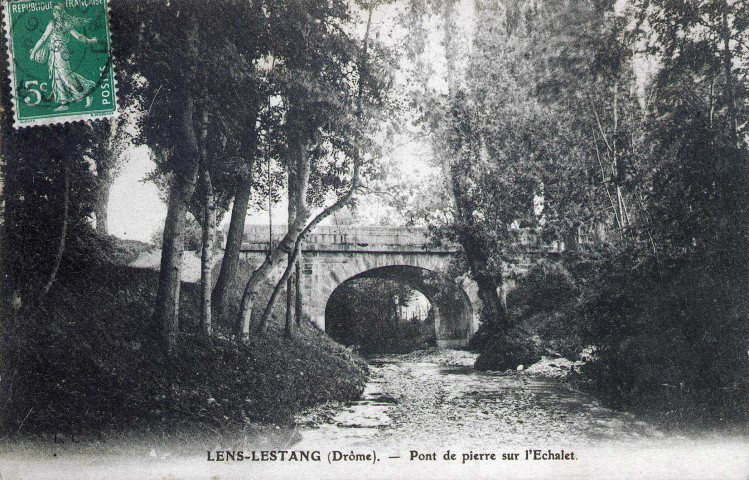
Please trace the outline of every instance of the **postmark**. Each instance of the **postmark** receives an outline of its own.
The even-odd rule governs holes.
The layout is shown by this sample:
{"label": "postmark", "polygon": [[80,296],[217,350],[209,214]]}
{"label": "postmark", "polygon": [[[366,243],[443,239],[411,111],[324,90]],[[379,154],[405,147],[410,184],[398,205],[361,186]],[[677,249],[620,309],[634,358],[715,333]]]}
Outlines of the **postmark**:
{"label": "postmark", "polygon": [[110,28],[108,18],[108,0],[2,0],[5,32],[8,46],[9,64],[15,128],[53,124],[109,117],[117,115],[116,87],[111,50]]}

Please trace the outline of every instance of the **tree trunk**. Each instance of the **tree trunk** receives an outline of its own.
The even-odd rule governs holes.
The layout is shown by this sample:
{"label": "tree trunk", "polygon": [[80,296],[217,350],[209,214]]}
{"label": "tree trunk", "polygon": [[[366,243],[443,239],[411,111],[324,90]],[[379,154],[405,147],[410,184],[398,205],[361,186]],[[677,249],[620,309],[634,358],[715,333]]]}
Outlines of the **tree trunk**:
{"label": "tree trunk", "polygon": [[235,328],[236,334],[242,337],[247,337],[249,334],[252,310],[258,294],[258,288],[263,280],[265,280],[273,267],[292,251],[296,238],[303,229],[303,223],[298,222],[290,226],[289,230],[279,244],[268,257],[264,260],[262,264],[253,271],[245,287]]}
{"label": "tree trunk", "polygon": [[[462,177],[466,174],[456,171],[456,159],[460,152],[449,146],[440,157],[442,161],[442,169],[454,209],[456,220],[461,226],[461,231],[458,235],[458,241],[464,250],[471,273],[478,286],[478,295],[483,305],[483,317],[494,326],[502,328],[509,326],[509,319],[497,291],[501,283],[501,277],[498,283],[493,273],[488,271],[488,260],[481,243],[474,232],[476,228],[470,205],[466,205]],[[459,91],[456,55],[453,34],[454,30],[453,11],[455,4],[454,0],[445,0],[443,7],[443,27],[448,89],[451,107],[461,107],[456,104]],[[474,149],[478,153],[481,149]]]}
{"label": "tree trunk", "polygon": [[303,314],[303,304],[302,281],[302,253],[300,250],[295,267],[295,321],[298,327],[300,328],[302,324]]}
{"label": "tree trunk", "polygon": [[[292,338],[294,334],[294,316],[293,312],[294,302],[294,286],[295,284],[293,272],[288,278],[286,282],[286,301],[285,324],[284,336],[287,338]],[[292,261],[291,257],[290,255],[289,262]]]}
{"label": "tree trunk", "polygon": [[453,12],[455,0],[444,0],[443,5],[443,28],[445,52],[447,81],[448,87],[448,97],[453,99],[457,92],[456,63],[453,38],[454,31],[453,16]]}
{"label": "tree trunk", "polygon": [[[253,307],[258,294],[257,290],[261,282],[266,279],[272,268],[293,250],[298,236],[302,231],[310,213],[306,203],[307,190],[309,185],[310,162],[306,146],[296,132],[289,136],[289,143],[290,165],[298,166],[296,174],[298,180],[295,185],[290,185],[289,189],[295,189],[294,198],[298,199],[295,220],[289,226],[286,234],[279,244],[252,274],[245,287],[235,328],[236,333],[242,337],[248,337]],[[293,117],[299,113],[291,109],[287,115],[289,119],[288,129],[294,131],[297,120]],[[265,330],[264,321],[260,321],[258,327],[259,332]]]}
{"label": "tree trunk", "polygon": [[[468,222],[467,226],[463,227],[463,231],[458,236],[458,240],[464,251],[472,277],[476,281],[478,288],[478,296],[482,302],[484,319],[494,327],[507,330],[510,326],[510,320],[506,309],[498,293],[502,285],[502,277],[496,278],[502,273],[490,271],[489,260],[481,242],[476,237],[476,233],[464,231],[477,229],[472,223],[474,219],[468,219],[468,213],[458,215],[460,223]],[[460,194],[456,194],[457,201],[461,202]]]}
{"label": "tree trunk", "polygon": [[[506,309],[498,292],[502,284],[501,272],[492,271],[488,255],[488,246],[481,236],[481,227],[473,217],[473,201],[464,194],[468,189],[464,187],[468,182],[469,172],[465,163],[453,161],[451,157],[457,158],[461,155],[464,142],[468,143],[472,155],[480,155],[480,148],[473,148],[472,139],[459,139],[461,146],[450,148],[445,156],[445,161],[449,163],[451,188],[455,201],[455,217],[458,227],[457,239],[463,249],[472,278],[476,281],[478,288],[478,294],[483,306],[483,319],[495,328],[506,329],[511,325]],[[453,98],[454,103],[459,101]],[[455,108],[461,107],[456,104]]]}
{"label": "tree trunk", "polygon": [[[217,318],[223,319],[227,308],[229,288],[236,280],[239,269],[241,247],[243,238],[249,202],[251,196],[253,183],[253,170],[255,159],[254,153],[257,141],[257,130],[254,123],[247,126],[248,140],[245,151],[247,156],[238,174],[229,228],[227,234],[226,244],[220,270],[212,294],[212,301],[214,312]],[[258,96],[252,96],[255,100],[252,105],[255,112],[254,119],[258,116],[259,105]]]}
{"label": "tree trunk", "polygon": [[[476,227],[471,226],[463,229],[457,238],[463,248],[469,268],[478,288],[478,295],[483,307],[482,316],[492,327],[507,330],[510,326],[510,321],[505,307],[498,293],[501,284],[489,270],[488,260],[479,240],[474,233],[465,230],[472,230]],[[468,215],[458,215],[463,218]]]}
{"label": "tree trunk", "polygon": [[[297,189],[291,187],[298,181],[297,174],[297,168],[290,167],[288,174],[288,219],[287,224],[290,225],[296,220],[298,203],[300,200],[297,196]],[[284,336],[287,338],[293,338],[293,315],[292,311],[293,301],[293,288],[294,282],[293,273],[286,279],[286,303]],[[295,263],[291,253],[289,254],[287,266],[287,270]],[[267,321],[264,315],[263,321]]]}
{"label": "tree trunk", "polygon": [[[321,222],[347,205],[352,199],[359,187],[360,183],[360,160],[358,156],[355,159],[351,185],[348,191],[332,205],[328,207],[318,214],[296,237],[294,244],[293,253],[281,278],[276,284],[259,322],[257,330],[259,334],[263,334],[267,326],[267,322],[271,314],[277,298],[283,285],[289,278],[296,262],[298,262],[301,251],[301,246],[306,236]],[[297,216],[297,224],[299,219]]]}
{"label": "tree trunk", "polygon": [[69,220],[69,208],[70,186],[70,166],[66,163],[64,167],[64,191],[63,204],[62,223],[60,237],[56,254],[53,263],[52,269],[48,280],[42,292],[41,298],[47,295],[56,277],[61,263],[65,248],[65,242]]}
{"label": "tree trunk", "polygon": [[737,121],[735,101],[734,86],[732,68],[732,53],[730,49],[730,40],[731,35],[727,12],[724,11],[722,15],[723,31],[723,64],[725,76],[725,89],[726,99],[728,106],[728,111],[730,130],[730,137],[733,143],[734,149],[737,145]]}
{"label": "tree trunk", "polygon": [[94,206],[94,211],[96,219],[96,232],[103,235],[108,235],[108,206],[110,195],[110,191],[112,183],[109,179],[100,177],[96,199]]}
{"label": "tree trunk", "polygon": [[202,239],[201,272],[201,284],[202,288],[201,311],[201,320],[203,332],[207,335],[212,335],[212,329],[211,292],[213,254],[216,223],[216,215],[214,198],[210,176],[206,171],[206,187]]}
{"label": "tree trunk", "polygon": [[[293,226],[300,231],[291,236],[291,222],[289,226],[289,231],[284,238],[293,248],[291,255],[281,279],[277,282],[260,320],[257,327],[257,333],[262,334],[265,330],[276,300],[283,284],[287,282],[301,255],[301,246],[307,234],[311,231],[323,220],[341,209],[350,202],[358,189],[361,181],[360,175],[361,153],[357,149],[354,160],[351,185],[348,191],[332,205],[326,208],[315,217],[310,223],[303,227],[310,215],[306,201],[307,189],[309,184],[310,162],[298,132],[301,131],[302,112],[291,108],[287,117],[287,131],[292,132],[289,136],[289,151],[295,161],[289,161],[290,172],[289,196],[290,202],[289,217],[294,219]],[[367,25],[358,64],[359,78],[363,78],[367,60],[368,45],[374,2],[369,5]],[[360,81],[358,91],[356,117],[361,123],[362,109],[363,85]],[[299,310],[297,314],[301,316],[301,300],[297,299]],[[273,252],[273,256],[278,255],[281,245],[278,249]],[[293,174],[296,185],[290,184]],[[293,165],[299,165],[295,170]]]}
{"label": "tree trunk", "polygon": [[236,279],[239,268],[240,254],[249,202],[252,190],[252,160],[249,165],[244,168],[241,174],[236,188],[224,254],[220,270],[212,295],[213,308],[217,318],[223,318],[228,302],[228,288]]}
{"label": "tree trunk", "polygon": [[201,280],[202,293],[201,298],[201,329],[209,337],[212,333],[212,315],[211,304],[212,272],[213,254],[216,225],[216,213],[214,196],[207,156],[207,149],[205,145],[207,134],[207,119],[204,115],[202,136],[203,142],[203,165],[202,174],[204,194],[204,212],[202,226]]}
{"label": "tree trunk", "polygon": [[182,181],[174,180],[170,189],[167,216],[165,221],[158,289],[154,314],[154,323],[160,327],[161,334],[167,353],[171,356],[176,353],[176,336],[178,329],[178,317],[180,290],[180,279],[182,259],[184,247],[184,235],[186,219],[188,208],[186,198],[190,192],[189,184]]}
{"label": "tree trunk", "polygon": [[159,278],[159,284],[156,298],[153,321],[155,326],[160,330],[160,335],[167,354],[173,358],[176,354],[180,290],[181,282],[180,276],[184,246],[185,229],[188,206],[194,192],[197,180],[199,150],[193,122],[194,116],[194,100],[189,96],[185,101],[183,115],[183,126],[185,137],[184,157],[177,160],[184,164],[176,171],[170,185],[167,215],[165,222]]}

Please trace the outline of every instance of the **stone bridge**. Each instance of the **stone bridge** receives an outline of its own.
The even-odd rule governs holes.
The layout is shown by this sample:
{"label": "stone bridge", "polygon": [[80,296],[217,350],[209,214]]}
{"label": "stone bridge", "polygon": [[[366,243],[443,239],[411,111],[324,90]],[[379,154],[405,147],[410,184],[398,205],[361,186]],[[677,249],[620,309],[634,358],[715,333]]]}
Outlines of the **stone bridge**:
{"label": "stone bridge", "polygon": [[[436,246],[428,239],[426,229],[398,227],[319,226],[304,239],[302,260],[302,289],[304,313],[324,331],[326,324],[326,309],[329,298],[343,282],[361,278],[380,278],[400,281],[420,292],[430,301],[434,313],[437,343],[442,347],[464,347],[478,328],[481,304],[477,294],[478,288],[474,281],[465,276],[452,276],[449,267],[452,259],[461,250],[458,245]],[[269,229],[267,225],[248,225],[245,230],[241,257],[253,264],[260,264],[268,251]],[[273,241],[278,242],[286,232],[286,225],[273,226]],[[280,278],[285,263],[275,269],[273,277]]]}

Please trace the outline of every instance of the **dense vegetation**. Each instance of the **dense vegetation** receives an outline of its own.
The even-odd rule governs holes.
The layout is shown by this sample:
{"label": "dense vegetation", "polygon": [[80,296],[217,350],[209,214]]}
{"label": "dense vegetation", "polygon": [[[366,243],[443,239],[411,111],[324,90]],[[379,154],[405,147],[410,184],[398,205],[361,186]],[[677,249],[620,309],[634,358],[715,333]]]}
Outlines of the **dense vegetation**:
{"label": "dense vegetation", "polygon": [[[366,367],[363,362],[311,325],[305,324],[293,339],[282,339],[283,311],[271,325],[272,334],[243,343],[230,341],[231,324],[216,324],[217,337],[208,338],[200,333],[200,290],[196,284],[183,284],[180,308],[186,321],[178,342],[179,350],[178,360],[171,361],[153,346],[147,323],[152,308],[159,274],[149,269],[137,269],[120,264],[102,263],[62,276],[43,304],[27,314],[29,325],[34,325],[33,335],[19,336],[21,342],[12,359],[6,359],[9,395],[3,399],[6,428],[25,433],[48,432],[145,432],[176,434],[187,432],[239,432],[251,422],[273,422],[285,426],[303,408],[334,399],[342,401],[357,398],[363,389]],[[117,242],[117,251],[142,250],[143,246]],[[237,305],[242,287],[239,282],[231,288],[232,303]],[[266,284],[263,294],[269,296],[271,286]],[[15,419],[24,419],[23,426],[11,422]],[[133,259],[131,255],[122,257],[123,262]]]}
{"label": "dense vegetation", "polygon": [[[187,0],[118,2],[112,6],[111,25],[117,52],[121,119],[12,130],[8,86],[0,89],[0,140],[2,159],[2,231],[0,249],[2,292],[1,424],[5,432],[50,430],[75,425],[80,429],[131,425],[134,421],[170,428],[196,421],[219,426],[242,425],[250,421],[285,421],[302,407],[332,399],[351,399],[362,390],[363,364],[306,322],[295,277],[300,243],[313,227],[351,201],[377,148],[371,138],[387,102],[388,52],[368,34],[374,4],[359,5],[339,0],[267,1],[224,0],[213,2],[208,16],[202,3]],[[118,264],[133,248],[107,238],[106,199],[123,154],[134,146],[146,146],[157,167],[149,179],[160,187],[169,207],[160,239],[161,267],[157,276]],[[242,263],[239,254],[247,211],[254,204],[277,201],[282,187],[289,197],[288,233],[259,267]],[[186,246],[201,250],[201,288],[181,283],[182,258]],[[231,208],[231,219],[223,258],[214,270],[218,219]],[[285,262],[284,278],[269,285],[269,271]],[[285,293],[294,308],[284,309],[276,300]],[[323,212],[313,218],[312,207],[321,207]]]}
{"label": "dense vegetation", "polygon": [[326,312],[326,333],[340,343],[357,347],[362,353],[405,353],[421,348],[427,348],[436,345],[436,336],[433,312],[430,308],[426,318],[401,318],[399,310],[407,307],[414,294],[413,290],[403,283],[390,280],[364,278],[351,280],[341,285],[330,297]]}
{"label": "dense vegetation", "polygon": [[[506,361],[505,369],[545,354],[588,362],[571,378],[577,387],[590,391],[611,406],[644,414],[665,425],[682,428],[695,428],[715,426],[745,428],[749,393],[749,367],[746,360],[747,313],[744,285],[733,270],[720,270],[715,261],[698,260],[673,265],[656,273],[644,266],[633,271],[625,258],[620,265],[594,262],[576,255],[535,266],[508,297],[508,310],[517,323],[509,335],[491,337],[484,346],[476,367],[496,368],[499,361]],[[500,349],[508,343],[519,351],[511,359]]]}
{"label": "dense vegetation", "polygon": [[[608,1],[476,2],[474,28],[465,28],[459,1],[418,2],[409,26],[414,37],[412,56],[423,61],[430,22],[442,31],[445,72],[416,69],[422,80],[412,95],[445,177],[447,194],[424,189],[410,205],[410,210],[433,226],[436,236],[460,242],[464,249],[463,267],[477,281],[483,305],[483,325],[473,344],[483,351],[477,367],[501,369],[534,360],[547,349],[575,357],[587,345],[596,351],[584,372],[586,385],[616,405],[657,413],[661,419],[678,424],[745,421],[749,407],[747,296],[749,265],[746,250],[749,152],[746,141],[749,93],[746,82],[748,11],[743,3],[720,0],[698,2],[670,0],[620,2]],[[565,253],[557,259],[559,275],[541,275],[544,269],[533,271],[505,308],[496,293],[513,275],[507,265],[524,261],[524,248],[539,249],[553,241],[565,243]],[[519,240],[529,231],[540,241],[527,246]],[[447,85],[447,91],[432,87],[436,75]]]}

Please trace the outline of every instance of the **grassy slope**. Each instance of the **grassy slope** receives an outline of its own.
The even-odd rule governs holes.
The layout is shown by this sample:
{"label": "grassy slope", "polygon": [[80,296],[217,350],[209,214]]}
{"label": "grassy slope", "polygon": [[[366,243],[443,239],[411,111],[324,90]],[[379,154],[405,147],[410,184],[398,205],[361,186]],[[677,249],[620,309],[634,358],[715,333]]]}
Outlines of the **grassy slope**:
{"label": "grassy slope", "polygon": [[595,353],[574,378],[576,386],[595,394],[608,405],[645,415],[662,425],[681,428],[689,427],[738,426],[746,430],[749,407],[749,363],[746,356],[746,342],[749,337],[749,303],[746,299],[745,282],[736,280],[743,270],[717,268],[709,262],[676,263],[662,278],[633,273],[629,268],[621,270],[607,269],[604,278],[589,281],[588,287],[578,289],[568,276],[552,265],[542,264],[521,280],[517,289],[508,298],[512,316],[519,326],[511,335],[487,333],[476,366],[492,369],[513,368],[513,363],[503,362],[512,352],[514,363],[529,364],[521,358],[524,351],[519,346],[536,344],[539,353],[556,353],[577,361],[586,346],[595,346]]}
{"label": "grassy slope", "polygon": [[[250,421],[285,423],[301,408],[332,399],[346,400],[356,398],[362,392],[366,367],[362,361],[310,325],[305,325],[294,340],[283,340],[277,319],[265,337],[242,345],[219,336],[208,340],[196,334],[184,333],[180,336],[179,360],[173,365],[148,350],[148,330],[158,278],[156,271],[108,264],[73,273],[59,279],[43,306],[21,321],[28,326],[13,357],[13,395],[5,408],[6,428],[14,431],[24,418],[23,431],[92,431],[125,428],[165,431],[184,428],[204,428],[214,431],[241,426]],[[189,332],[195,324],[199,309],[199,285],[183,284],[180,310],[181,320]],[[240,289],[238,285],[233,288],[235,298]],[[219,332],[227,326],[218,324]]]}

